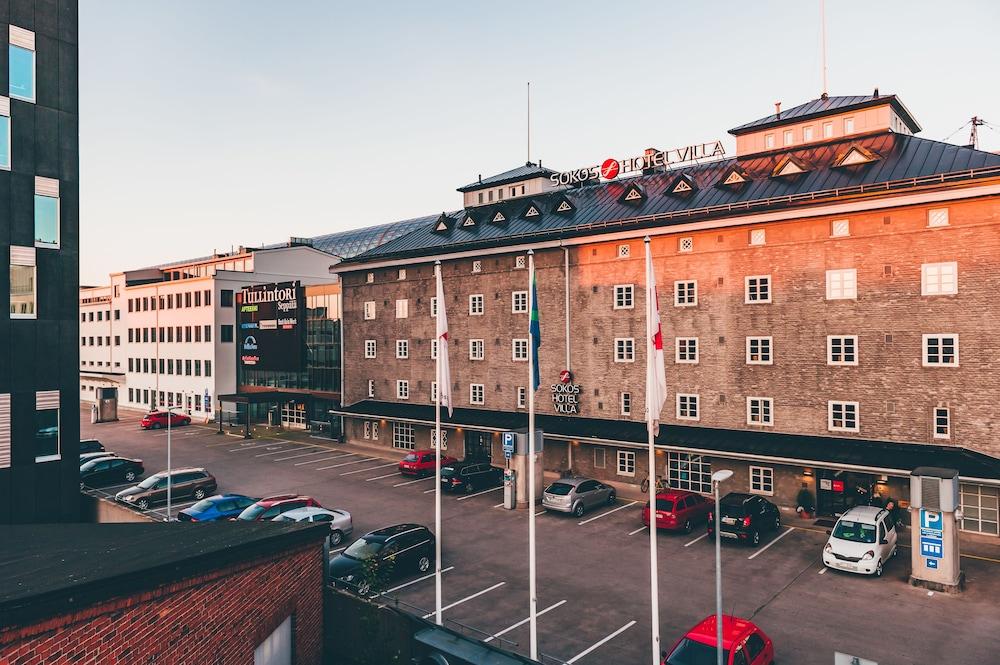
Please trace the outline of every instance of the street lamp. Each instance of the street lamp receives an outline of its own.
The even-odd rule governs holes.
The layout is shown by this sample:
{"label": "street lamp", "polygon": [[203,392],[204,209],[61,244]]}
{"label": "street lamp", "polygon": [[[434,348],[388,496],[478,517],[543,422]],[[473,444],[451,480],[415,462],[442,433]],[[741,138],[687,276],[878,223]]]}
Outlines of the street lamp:
{"label": "street lamp", "polygon": [[721,578],[721,522],[719,488],[720,483],[732,477],[733,471],[726,469],[722,469],[713,473],[711,477],[713,485],[715,500],[715,554],[716,600],[716,627],[717,649],[717,665],[723,665],[722,628],[722,601]]}
{"label": "street lamp", "polygon": [[172,412],[174,408],[183,408],[183,399],[187,396],[182,394],[182,405],[167,406],[166,410],[167,416],[167,504],[166,521],[169,522],[171,518],[172,490],[171,443],[171,430]]}

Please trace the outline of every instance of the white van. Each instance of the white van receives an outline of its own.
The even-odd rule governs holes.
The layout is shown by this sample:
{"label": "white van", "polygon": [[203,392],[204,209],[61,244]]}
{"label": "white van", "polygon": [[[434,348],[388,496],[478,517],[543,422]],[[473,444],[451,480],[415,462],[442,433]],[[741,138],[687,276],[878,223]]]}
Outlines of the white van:
{"label": "white van", "polygon": [[869,575],[881,576],[885,562],[897,554],[897,532],[892,516],[886,509],[875,506],[858,506],[850,509],[840,517],[832,531],[823,552],[823,562],[828,568]]}

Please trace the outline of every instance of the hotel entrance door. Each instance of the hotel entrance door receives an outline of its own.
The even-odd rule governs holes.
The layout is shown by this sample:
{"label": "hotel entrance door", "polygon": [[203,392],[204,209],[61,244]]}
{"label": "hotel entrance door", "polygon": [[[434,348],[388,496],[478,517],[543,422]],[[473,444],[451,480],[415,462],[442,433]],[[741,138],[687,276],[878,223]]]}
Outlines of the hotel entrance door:
{"label": "hotel entrance door", "polygon": [[487,432],[480,432],[467,430],[465,434],[465,460],[472,461],[490,462],[492,453],[492,434]]}

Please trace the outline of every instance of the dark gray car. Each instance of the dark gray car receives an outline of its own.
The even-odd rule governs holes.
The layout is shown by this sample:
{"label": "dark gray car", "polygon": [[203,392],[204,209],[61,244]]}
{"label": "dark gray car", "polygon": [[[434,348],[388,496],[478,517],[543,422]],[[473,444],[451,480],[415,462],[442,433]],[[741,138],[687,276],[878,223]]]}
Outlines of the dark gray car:
{"label": "dark gray car", "polygon": [[548,510],[560,512],[571,513],[578,517],[582,516],[589,509],[600,506],[613,504],[616,499],[616,492],[614,488],[599,481],[584,477],[572,477],[558,480],[547,487],[543,492],[542,505]]}

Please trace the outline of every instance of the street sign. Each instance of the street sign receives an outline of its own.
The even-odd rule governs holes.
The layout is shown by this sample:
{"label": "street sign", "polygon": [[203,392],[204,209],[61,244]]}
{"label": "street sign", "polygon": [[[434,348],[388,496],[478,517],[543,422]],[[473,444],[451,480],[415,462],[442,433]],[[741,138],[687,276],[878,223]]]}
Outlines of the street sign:
{"label": "street sign", "polygon": [[941,512],[920,509],[920,555],[930,560],[943,558],[943,518]]}
{"label": "street sign", "polygon": [[511,459],[515,449],[515,432],[502,432],[502,445],[505,459]]}
{"label": "street sign", "polygon": [[943,557],[943,542],[941,539],[929,538],[921,536],[920,541],[920,555],[932,559],[939,559]]}
{"label": "street sign", "polygon": [[925,561],[926,567],[929,569],[938,569],[938,560],[933,558],[926,558]]}

